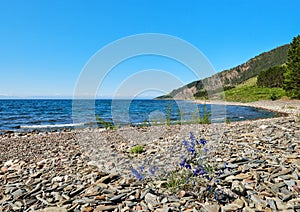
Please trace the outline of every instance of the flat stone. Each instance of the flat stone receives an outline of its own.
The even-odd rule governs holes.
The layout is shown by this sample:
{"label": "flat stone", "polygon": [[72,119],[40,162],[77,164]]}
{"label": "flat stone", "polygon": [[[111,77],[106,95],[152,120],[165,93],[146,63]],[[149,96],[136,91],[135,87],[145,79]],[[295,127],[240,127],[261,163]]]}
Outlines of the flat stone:
{"label": "flat stone", "polygon": [[232,204],[238,205],[240,208],[243,208],[245,204],[243,200],[239,199],[237,199],[233,201]]}
{"label": "flat stone", "polygon": [[240,180],[246,179],[250,179],[253,177],[251,175],[242,173],[237,175],[236,174],[235,179]]}
{"label": "flat stone", "polygon": [[282,201],[285,202],[286,202],[292,199],[294,195],[293,194],[290,194],[283,196]]}
{"label": "flat stone", "polygon": [[205,211],[210,212],[219,212],[220,210],[220,206],[215,204],[211,204],[213,205],[204,205],[203,208]]}
{"label": "flat stone", "polygon": [[11,194],[12,195],[14,199],[17,199],[25,193],[22,189],[18,189]]}
{"label": "flat stone", "polygon": [[172,211],[171,208],[165,205],[162,210],[162,212],[171,212]]}
{"label": "flat stone", "polygon": [[155,195],[150,193],[147,193],[145,197],[145,202],[149,204],[154,205],[159,204],[158,198],[159,197]]}
{"label": "flat stone", "polygon": [[113,202],[119,201],[128,194],[124,193],[121,193],[123,194],[120,194],[111,198],[110,201],[115,201]]}
{"label": "flat stone", "polygon": [[267,200],[266,198],[267,206],[269,206],[272,210],[276,211],[274,210],[278,210],[277,209],[274,199],[272,199],[268,198]]}
{"label": "flat stone", "polygon": [[285,180],[284,182],[288,187],[292,187],[297,183],[293,180]]}
{"label": "flat stone", "polygon": [[42,172],[36,172],[32,174],[30,174],[31,179],[32,178],[37,178],[41,176],[42,174]]}
{"label": "flat stone", "polygon": [[111,174],[107,176],[105,176],[103,177],[96,182],[97,184],[100,183],[106,183],[106,184],[110,182],[114,179],[118,178],[118,175],[116,174]]}
{"label": "flat stone", "polygon": [[67,212],[67,209],[66,208],[56,207],[47,207],[49,208],[42,209],[41,212]]}
{"label": "flat stone", "polygon": [[292,172],[291,171],[290,169],[283,169],[283,170],[277,173],[270,176],[270,180],[271,179],[278,177],[282,175],[286,175]]}
{"label": "flat stone", "polygon": [[92,212],[94,209],[90,206],[86,207],[85,207],[82,212]]}
{"label": "flat stone", "polygon": [[230,212],[235,211],[236,211],[242,208],[240,205],[234,204],[229,204],[227,205],[226,205],[222,207],[222,211],[227,212],[228,211],[232,211]]}
{"label": "flat stone", "polygon": [[96,207],[94,211],[95,212],[110,211],[112,211],[116,209],[117,208],[119,207],[116,205],[100,205]]}
{"label": "flat stone", "polygon": [[245,207],[244,207],[242,211],[245,212],[255,212],[257,211],[247,206]]}
{"label": "flat stone", "polygon": [[266,207],[266,202],[259,197],[258,195],[254,194],[255,195],[251,195],[251,200],[257,205],[264,207]]}
{"label": "flat stone", "polygon": [[99,195],[101,196],[97,196],[96,195],[95,200],[106,200],[106,196],[104,195]]}

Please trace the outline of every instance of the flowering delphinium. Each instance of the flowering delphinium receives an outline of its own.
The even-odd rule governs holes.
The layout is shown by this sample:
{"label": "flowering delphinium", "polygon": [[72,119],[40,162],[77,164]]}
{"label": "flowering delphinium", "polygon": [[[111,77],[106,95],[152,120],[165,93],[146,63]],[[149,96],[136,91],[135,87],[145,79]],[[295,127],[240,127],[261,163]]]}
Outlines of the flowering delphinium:
{"label": "flowering delphinium", "polygon": [[148,169],[144,170],[146,169],[142,166],[140,166],[136,169],[132,167],[131,170],[131,174],[135,177],[140,181],[141,181],[147,177],[148,176],[156,176],[156,173],[158,169],[158,167],[150,165]]}
{"label": "flowering delphinium", "polygon": [[196,141],[194,134],[190,131],[190,141],[184,140],[182,142],[186,155],[181,156],[178,168],[173,172],[169,175],[168,184],[169,188],[173,191],[183,190],[182,189],[199,192],[200,199],[204,200],[208,198],[210,199],[214,199],[219,202],[221,192],[217,189],[217,185],[219,182],[219,177],[223,174],[222,170],[218,170],[209,163],[208,158],[209,149],[206,146],[207,142],[208,141],[202,138]]}
{"label": "flowering delphinium", "polygon": [[144,179],[143,170],[144,172],[143,167],[139,167],[139,172],[137,169],[133,168],[131,168],[131,171],[132,175],[133,175],[140,181]]}

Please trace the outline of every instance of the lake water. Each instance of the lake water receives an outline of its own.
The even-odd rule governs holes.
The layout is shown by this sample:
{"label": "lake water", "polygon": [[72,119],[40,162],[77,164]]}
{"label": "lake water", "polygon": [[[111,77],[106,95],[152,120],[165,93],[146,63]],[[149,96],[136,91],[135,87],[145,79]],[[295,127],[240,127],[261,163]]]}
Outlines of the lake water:
{"label": "lake water", "polygon": [[0,100],[0,132],[11,130],[16,131],[23,131],[39,129],[51,130],[57,128],[59,129],[69,127],[95,127],[100,126],[95,117],[101,117],[102,120],[113,123],[115,125],[135,125],[146,124],[148,125],[165,123],[168,119],[171,123],[188,122],[191,120],[195,120],[203,116],[204,109],[211,114],[210,118],[211,122],[223,122],[227,119],[234,121],[272,117],[276,114],[273,112],[252,107],[236,106],[212,105],[199,105],[189,101],[159,100],[91,100],[36,100]]}

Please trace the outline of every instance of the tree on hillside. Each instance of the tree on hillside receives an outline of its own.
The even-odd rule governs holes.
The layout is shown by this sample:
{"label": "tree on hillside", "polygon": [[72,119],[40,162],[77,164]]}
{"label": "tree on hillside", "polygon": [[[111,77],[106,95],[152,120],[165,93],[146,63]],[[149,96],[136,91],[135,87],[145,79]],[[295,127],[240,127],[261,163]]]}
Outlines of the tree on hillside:
{"label": "tree on hillside", "polygon": [[292,98],[295,98],[300,99],[300,35],[298,35],[298,36],[294,38],[290,46],[288,53],[287,66],[287,70],[284,74],[284,82],[283,86],[286,91],[287,95]]}
{"label": "tree on hillside", "polygon": [[284,73],[286,70],[285,66],[274,66],[276,67],[272,67],[264,71],[260,72],[257,79],[257,85],[260,87],[270,87],[268,88],[277,87],[282,87],[284,78]]}

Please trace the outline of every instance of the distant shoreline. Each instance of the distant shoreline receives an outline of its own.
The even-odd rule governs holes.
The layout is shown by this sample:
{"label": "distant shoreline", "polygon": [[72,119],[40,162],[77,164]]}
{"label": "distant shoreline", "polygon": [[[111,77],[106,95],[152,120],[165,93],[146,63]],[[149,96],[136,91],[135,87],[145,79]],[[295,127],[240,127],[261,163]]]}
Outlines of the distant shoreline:
{"label": "distant shoreline", "polygon": [[274,101],[268,100],[264,100],[260,101],[243,103],[241,102],[234,102],[215,100],[206,100],[208,101],[200,100],[196,100],[194,101],[198,104],[215,104],[232,105],[243,106],[247,106],[264,109],[280,113],[287,114],[290,116],[299,115],[300,113],[300,100],[278,100]]}

